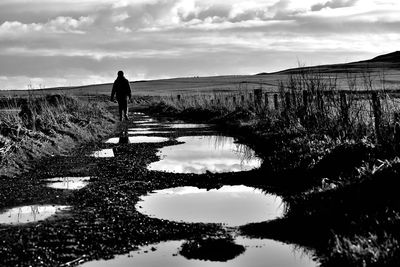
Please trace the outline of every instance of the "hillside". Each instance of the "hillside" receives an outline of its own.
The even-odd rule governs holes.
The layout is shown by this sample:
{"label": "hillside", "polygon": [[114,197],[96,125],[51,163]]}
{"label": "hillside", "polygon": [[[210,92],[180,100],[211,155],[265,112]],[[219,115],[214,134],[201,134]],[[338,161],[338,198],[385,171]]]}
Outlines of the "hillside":
{"label": "hillside", "polygon": [[[168,95],[183,94],[226,93],[226,92],[251,90],[255,88],[262,88],[269,91],[276,91],[279,82],[287,79],[289,75],[305,72],[321,73],[325,76],[335,76],[338,81],[338,87],[343,89],[347,88],[348,79],[349,75],[352,76],[362,77],[365,73],[369,73],[374,80],[379,80],[383,70],[385,75],[385,82],[393,87],[398,87],[400,83],[400,51],[378,56],[368,60],[339,64],[332,64],[288,69],[273,73],[261,73],[254,75],[241,75],[221,76],[199,77],[190,77],[166,79],[131,82],[134,95],[142,96],[145,95]],[[110,95],[112,85],[110,80],[110,83],[71,87],[63,87],[34,90],[28,92],[37,95],[52,93],[62,93],[69,94],[81,97],[92,96],[106,96]],[[0,96],[6,96],[10,97],[27,95],[28,91],[24,90],[0,91]]]}

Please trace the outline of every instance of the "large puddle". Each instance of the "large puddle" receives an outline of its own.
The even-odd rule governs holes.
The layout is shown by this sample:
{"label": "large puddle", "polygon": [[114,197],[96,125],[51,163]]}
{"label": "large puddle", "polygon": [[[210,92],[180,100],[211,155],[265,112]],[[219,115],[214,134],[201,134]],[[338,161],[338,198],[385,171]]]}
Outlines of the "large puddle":
{"label": "large puddle", "polygon": [[195,128],[206,128],[211,126],[212,125],[204,124],[199,124],[181,123],[173,123],[172,124],[168,124],[164,125],[170,128],[177,129]]}
{"label": "large puddle", "polygon": [[44,220],[54,215],[58,212],[69,209],[69,206],[55,205],[30,205],[26,206],[22,206],[9,209],[0,214],[0,224],[6,224],[13,225],[27,223],[35,222],[39,221]]}
{"label": "large puddle", "polygon": [[[290,245],[267,239],[252,239],[241,237],[235,238],[235,243],[244,247],[245,251],[234,258],[226,261],[214,261],[189,258],[182,255],[182,248],[185,244],[184,240],[176,241],[169,241],[143,247],[137,251],[133,251],[125,255],[119,255],[110,260],[104,260],[89,262],[81,266],[88,267],[117,266],[120,267],[130,266],[151,267],[159,266],[172,267],[265,267],[314,267],[319,264],[306,252]],[[218,250],[223,251],[226,247],[220,247]],[[206,254],[203,258],[207,258]]]}
{"label": "large puddle", "polygon": [[213,136],[188,136],[178,138],[177,141],[185,143],[176,145],[164,147],[160,149],[157,155],[161,157],[160,161],[151,163],[148,167],[149,170],[164,171],[178,173],[193,173],[200,174],[208,171],[216,173],[227,172],[234,172],[245,171],[257,168],[261,166],[261,160],[255,156],[254,151],[244,145],[236,144],[233,137]]}
{"label": "large puddle", "polygon": [[[165,142],[169,140],[169,138],[164,137],[146,136],[129,136],[128,139],[128,143],[152,143]],[[114,138],[111,138],[106,141],[105,143],[113,144],[124,143],[126,142],[121,142],[121,138],[117,137]]]}
{"label": "large puddle", "polygon": [[57,178],[52,178],[44,179],[48,182],[49,182],[47,186],[51,188],[57,189],[74,190],[78,190],[83,188],[88,185],[89,181],[90,181],[90,177],[55,177]]}
{"label": "large puddle", "polygon": [[195,187],[179,187],[160,190],[157,190],[145,196],[142,196],[140,201],[136,205],[136,209],[140,212],[150,217],[174,221],[194,223],[222,223],[228,226],[238,226],[254,222],[260,222],[274,219],[284,214],[284,205],[281,198],[274,195],[266,194],[261,190],[241,185],[239,186],[224,186],[219,189],[214,189],[208,190]]}

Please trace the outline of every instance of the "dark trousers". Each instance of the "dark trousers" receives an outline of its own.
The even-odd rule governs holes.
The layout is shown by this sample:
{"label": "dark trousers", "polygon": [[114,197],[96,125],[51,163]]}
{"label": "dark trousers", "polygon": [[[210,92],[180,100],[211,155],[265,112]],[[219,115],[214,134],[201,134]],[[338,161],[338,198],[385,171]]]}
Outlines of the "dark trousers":
{"label": "dark trousers", "polygon": [[119,114],[120,120],[122,120],[123,112],[124,114],[125,119],[127,119],[128,111],[128,97],[122,97],[124,98],[117,99],[119,107]]}

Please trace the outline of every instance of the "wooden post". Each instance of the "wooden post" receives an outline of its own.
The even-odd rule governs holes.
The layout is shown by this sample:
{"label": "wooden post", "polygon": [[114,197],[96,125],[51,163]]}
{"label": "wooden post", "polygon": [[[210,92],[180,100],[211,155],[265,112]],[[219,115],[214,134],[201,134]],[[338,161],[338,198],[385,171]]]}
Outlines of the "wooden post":
{"label": "wooden post", "polygon": [[381,119],[382,113],[380,100],[377,92],[372,92],[371,94],[373,111],[374,115],[375,129],[376,139],[377,143],[382,143],[382,138],[381,131],[380,126],[381,128]]}
{"label": "wooden post", "polygon": [[289,112],[291,108],[291,96],[290,92],[286,92],[285,95],[285,108],[287,112]]}
{"label": "wooden post", "polygon": [[317,108],[320,113],[323,113],[324,107],[324,103],[322,93],[319,91],[317,91]]}
{"label": "wooden post", "polygon": [[245,101],[245,96],[243,95],[241,95],[241,103],[243,104]]}
{"label": "wooden post", "polygon": [[256,108],[260,108],[262,103],[262,89],[254,89],[254,100],[255,106]]}
{"label": "wooden post", "polygon": [[346,93],[342,91],[341,93],[340,91],[340,105],[341,111],[342,121],[345,127],[348,126],[349,122],[349,109],[347,101]]}
{"label": "wooden post", "polygon": [[220,99],[217,99],[217,104],[220,105]]}
{"label": "wooden post", "polygon": [[236,96],[233,96],[232,101],[235,106],[236,104]]}
{"label": "wooden post", "polygon": [[181,95],[179,93],[177,96],[177,100],[180,101],[181,99]]}
{"label": "wooden post", "polygon": [[268,93],[265,93],[264,96],[264,105],[267,109],[269,106],[269,104]]}
{"label": "wooden post", "polygon": [[274,94],[273,96],[274,100],[274,109],[277,110],[279,109],[278,94]]}

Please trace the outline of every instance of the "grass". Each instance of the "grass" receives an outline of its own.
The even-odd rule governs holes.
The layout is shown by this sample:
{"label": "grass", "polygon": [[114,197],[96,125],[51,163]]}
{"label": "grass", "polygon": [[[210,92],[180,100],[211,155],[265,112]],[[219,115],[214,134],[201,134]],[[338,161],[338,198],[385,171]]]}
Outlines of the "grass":
{"label": "grass", "polygon": [[104,107],[96,102],[87,102],[79,100],[75,98],[63,95],[45,95],[47,96],[22,98],[1,98],[0,121],[0,176],[15,176],[23,171],[27,170],[30,161],[45,156],[49,156],[62,153],[72,148],[75,144],[100,138],[112,130],[111,124],[114,120]]}
{"label": "grass", "polygon": [[[397,226],[400,222],[400,207],[397,195],[397,181],[400,175],[400,161],[396,157],[399,153],[399,101],[397,93],[388,90],[383,80],[384,75],[373,75],[366,73],[359,76],[347,76],[348,87],[354,92],[347,92],[345,103],[341,97],[336,75],[327,77],[319,73],[303,70],[279,83],[279,88],[273,94],[266,90],[268,103],[263,99],[257,104],[254,100],[254,95],[245,90],[226,94],[188,95],[162,97],[154,102],[153,111],[194,120],[204,120],[217,122],[236,132],[246,132],[256,151],[261,152],[264,158],[263,166],[265,175],[268,179],[259,180],[258,183],[283,196],[288,204],[288,211],[284,218],[269,222],[249,225],[242,228],[243,233],[253,236],[279,239],[313,248],[321,260],[322,266],[397,266],[400,259],[400,233]],[[374,91],[378,93],[381,107],[378,122],[370,94]],[[277,105],[276,109],[273,96],[276,92]],[[376,76],[380,79],[379,88],[377,86]],[[304,93],[308,97],[304,101]]]}

